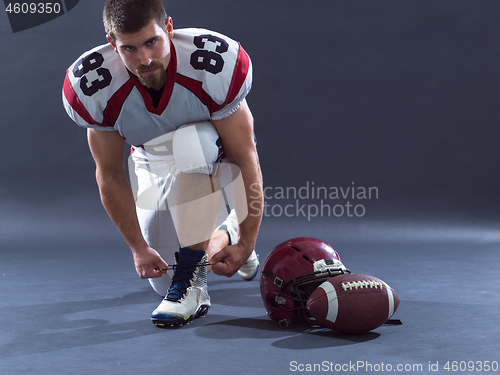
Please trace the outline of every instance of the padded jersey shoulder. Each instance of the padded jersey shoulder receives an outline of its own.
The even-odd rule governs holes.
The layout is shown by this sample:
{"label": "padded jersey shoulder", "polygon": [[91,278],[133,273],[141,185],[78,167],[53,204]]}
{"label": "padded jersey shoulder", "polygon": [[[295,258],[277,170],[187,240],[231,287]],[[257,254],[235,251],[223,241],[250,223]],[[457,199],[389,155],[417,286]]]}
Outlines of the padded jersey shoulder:
{"label": "padded jersey shoulder", "polygon": [[81,126],[90,127],[111,127],[114,125],[106,123],[105,111],[114,95],[130,81],[129,73],[118,55],[109,43],[97,47],[81,55],[67,70],[63,90],[63,100],[65,108],[71,118]]}

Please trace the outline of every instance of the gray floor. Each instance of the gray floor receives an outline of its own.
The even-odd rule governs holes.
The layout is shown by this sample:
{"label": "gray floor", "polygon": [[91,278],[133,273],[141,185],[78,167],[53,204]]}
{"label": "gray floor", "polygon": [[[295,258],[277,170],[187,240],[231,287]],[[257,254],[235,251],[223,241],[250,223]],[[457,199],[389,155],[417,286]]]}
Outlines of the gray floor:
{"label": "gray floor", "polygon": [[[256,1],[199,0],[166,2],[176,28],[201,27],[221,32],[240,41],[253,60],[255,81],[248,99],[256,121],[256,132],[266,187],[302,187],[307,181],[320,186],[378,186],[381,198],[358,201],[366,205],[367,215],[362,218],[264,218],[257,248],[262,261],[276,244],[296,236],[314,236],[332,244],[351,271],[380,277],[396,290],[402,303],[394,318],[403,320],[402,326],[384,326],[362,336],[343,336],[324,329],[298,326],[283,330],[267,318],[260,298],[258,279],[251,282],[210,276],[210,292],[213,304],[208,316],[180,329],[158,329],[150,321],[150,314],[160,301],[147,282],[137,278],[130,253],[100,205],[85,131],[72,123],[61,105],[61,88],[66,68],[84,51],[106,42],[102,26],[102,0],[85,0],[63,17],[24,32],[12,33],[6,12],[0,13],[0,58],[2,151],[0,197],[0,375],[117,374],[275,374],[306,373],[304,365],[321,365],[321,372],[352,373],[351,363],[373,367],[355,368],[358,373],[376,373],[402,365],[403,373],[480,373],[478,361],[500,361],[500,227],[499,120],[500,54],[499,1],[442,0],[438,1]],[[453,360],[459,366],[474,361],[474,371],[453,371]]]}
{"label": "gray floor", "polygon": [[258,280],[246,282],[236,276],[230,279],[210,275],[210,292],[213,304],[207,317],[178,329],[159,329],[150,322],[149,316],[160,300],[146,282],[136,276],[129,252],[102,211],[96,211],[96,219],[92,222],[84,215],[62,208],[43,211],[39,207],[26,219],[16,221],[15,214],[2,228],[3,239],[0,254],[0,368],[2,374],[133,374],[137,373],[208,374],[307,373],[307,364],[317,365],[316,370],[333,373],[342,366],[355,365],[358,373],[373,373],[389,366],[395,373],[398,365],[406,366],[406,373],[428,373],[429,365],[438,362],[440,373],[449,373],[443,369],[447,361],[500,361],[500,330],[498,319],[500,311],[499,228],[489,222],[473,225],[464,220],[453,223],[433,222],[347,220],[310,222],[306,225],[297,220],[265,218],[258,244],[258,251],[262,261],[277,243],[298,235],[319,237],[333,245],[353,272],[371,274],[389,283],[399,294],[401,304],[394,317],[402,320],[402,326],[383,326],[369,333],[356,336],[344,336],[322,328],[300,325],[282,330],[267,318],[261,301]]}

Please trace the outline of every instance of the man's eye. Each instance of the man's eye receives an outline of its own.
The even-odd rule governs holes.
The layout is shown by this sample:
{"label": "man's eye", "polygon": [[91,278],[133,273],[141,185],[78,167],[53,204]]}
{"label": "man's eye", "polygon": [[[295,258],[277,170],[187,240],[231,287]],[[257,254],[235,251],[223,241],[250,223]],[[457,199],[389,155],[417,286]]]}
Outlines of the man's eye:
{"label": "man's eye", "polygon": [[153,40],[148,41],[148,45],[152,45],[155,44],[156,40],[157,39],[153,39]]}

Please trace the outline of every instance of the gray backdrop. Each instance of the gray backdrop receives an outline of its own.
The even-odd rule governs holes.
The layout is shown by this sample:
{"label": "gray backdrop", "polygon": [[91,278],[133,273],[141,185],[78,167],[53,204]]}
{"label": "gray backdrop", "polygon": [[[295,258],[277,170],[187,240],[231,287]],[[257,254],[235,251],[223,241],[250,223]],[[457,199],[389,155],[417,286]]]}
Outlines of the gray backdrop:
{"label": "gray backdrop", "polygon": [[[280,187],[322,186],[327,187],[378,187],[378,199],[350,200],[350,204],[364,204],[364,219],[397,223],[399,219],[454,220],[460,215],[469,221],[498,219],[499,155],[497,143],[499,132],[499,2],[454,0],[428,1],[213,1],[191,1],[169,1],[166,5],[176,28],[194,26],[216,30],[239,40],[254,61],[254,85],[248,100],[255,116],[259,150],[268,198]],[[5,13],[0,14],[2,53],[0,58],[2,90],[0,104],[2,130],[1,199],[5,225],[24,225],[42,210],[46,220],[51,216],[47,210],[56,213],[54,220],[74,209],[82,214],[100,215],[93,178],[93,164],[86,144],[85,131],[74,125],[63,110],[60,92],[66,68],[84,51],[106,41],[101,19],[103,1],[90,0],[80,3],[64,16],[40,26],[13,34]],[[356,218],[319,216],[308,221],[299,211],[299,222],[310,227],[360,220]],[[272,205],[289,203],[279,199],[268,199],[267,221],[294,221]],[[326,200],[328,205],[345,204],[348,199]],[[314,204],[310,198],[300,203]]]}
{"label": "gray backdrop", "polygon": [[[48,23],[13,34],[5,12],[0,12],[0,84],[1,154],[0,173],[0,367],[11,373],[68,374],[68,367],[81,374],[124,373],[120,363],[132,372],[165,371],[165,363],[175,373],[189,373],[182,367],[204,368],[218,362],[214,359],[223,350],[225,357],[218,374],[257,373],[263,365],[277,373],[288,373],[287,361],[362,360],[408,363],[453,360],[498,360],[498,302],[499,186],[500,2],[492,0],[323,0],[319,1],[179,0],[166,3],[175,27],[206,27],[240,40],[254,62],[254,85],[248,100],[254,115],[268,208],[256,246],[262,260],[277,243],[295,236],[315,236],[332,244],[351,271],[379,276],[395,288],[402,302],[396,318],[403,320],[403,327],[383,327],[365,336],[345,339],[329,332],[310,333],[305,327],[283,332],[265,317],[257,279],[251,282],[209,276],[213,307],[208,317],[178,331],[160,331],[149,322],[149,313],[156,307],[158,296],[135,273],[130,253],[101,206],[85,132],[66,116],[60,96],[66,68],[83,52],[106,41],[101,20],[103,0],[83,0],[67,14]],[[379,195],[366,199],[351,196],[322,199],[305,196],[281,200],[278,188],[299,190],[312,185],[329,189],[376,188]],[[306,217],[308,209],[349,205],[364,207],[361,217],[347,215]],[[196,347],[201,355],[193,357],[185,347]],[[172,358],[163,362],[167,347]],[[169,339],[186,345],[167,345]]]}

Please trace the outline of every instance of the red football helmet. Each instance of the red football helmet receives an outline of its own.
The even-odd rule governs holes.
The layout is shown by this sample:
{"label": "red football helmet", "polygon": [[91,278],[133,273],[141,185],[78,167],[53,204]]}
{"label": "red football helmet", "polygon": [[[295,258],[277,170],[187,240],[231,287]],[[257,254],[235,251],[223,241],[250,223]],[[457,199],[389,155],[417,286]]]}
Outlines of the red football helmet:
{"label": "red football helmet", "polygon": [[306,308],[306,302],[314,290],[323,282],[336,275],[349,272],[342,263],[339,255],[330,245],[318,239],[306,237],[301,237],[288,240],[276,246],[266,259],[262,267],[260,282],[261,295],[268,315],[271,319],[278,321],[282,327],[286,327],[294,321],[303,318],[311,321]]}

